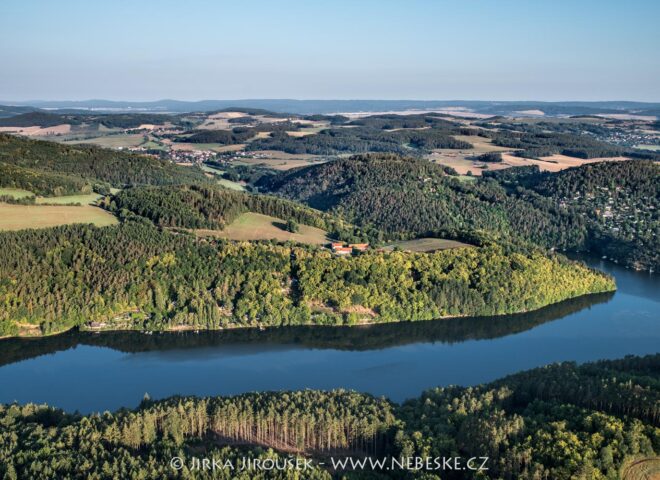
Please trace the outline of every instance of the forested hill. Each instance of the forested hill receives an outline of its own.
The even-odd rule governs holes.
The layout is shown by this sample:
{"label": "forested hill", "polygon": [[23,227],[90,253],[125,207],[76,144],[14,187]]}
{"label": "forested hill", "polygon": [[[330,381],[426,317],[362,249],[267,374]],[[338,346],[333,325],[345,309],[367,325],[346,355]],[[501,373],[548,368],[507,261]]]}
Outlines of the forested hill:
{"label": "forested hill", "polygon": [[74,146],[64,145],[53,142],[33,140],[6,134],[0,134],[0,169],[3,173],[0,177],[0,187],[10,187],[21,188],[43,195],[74,193],[75,186],[79,184],[93,185],[100,182],[117,187],[128,185],[143,184],[164,185],[207,181],[202,171],[196,168],[180,167],[168,161],[149,156],[100,148],[92,146]]}
{"label": "forested hill", "polygon": [[528,311],[581,295],[615,290],[612,278],[559,256],[547,257],[540,254],[506,253],[501,247],[461,248],[426,254],[371,252],[349,258],[338,258],[322,248],[265,243],[239,243],[199,239],[189,235],[159,230],[144,217],[115,227],[99,228],[83,225],[0,233],[0,335],[40,335],[98,322],[106,329],[173,330],[313,324],[350,324],[372,322],[427,320],[448,316],[482,316]]}
{"label": "forested hill", "polygon": [[450,169],[423,160],[390,155],[365,155],[290,171],[263,180],[259,186],[266,191],[303,202],[317,208],[330,210],[359,225],[376,225],[389,234],[401,237],[436,235],[462,238],[476,231],[487,232],[490,238],[502,241],[521,239],[539,245],[560,246],[567,242],[580,241],[585,234],[581,226],[581,219],[552,213],[541,203],[511,195],[498,181],[491,179],[467,182],[454,175]]}
{"label": "forested hill", "polygon": [[[176,397],[155,401],[146,398],[137,409],[85,416],[69,414],[45,405],[0,405],[0,475],[9,479],[79,478],[80,464],[85,464],[85,478],[125,478],[128,472],[142,479],[180,478],[261,479],[332,479],[327,457],[364,456],[401,460],[407,457],[461,457],[461,468],[473,456],[481,467],[481,457],[489,457],[483,472],[455,469],[406,472],[399,467],[356,473],[341,471],[336,473],[354,478],[454,480],[498,478],[515,479],[592,480],[644,478],[643,471],[658,471],[660,403],[660,355],[584,364],[564,363],[520,373],[489,384],[472,387],[436,388],[400,406],[382,398],[343,390],[251,393],[232,397]],[[234,468],[190,471],[192,457],[217,458],[239,466],[241,457],[284,461],[287,455],[312,457],[312,466],[303,471],[293,469],[257,471]],[[170,462],[174,456],[184,459],[183,470],[175,472]],[[52,445],[57,445],[57,461],[53,460]]]}
{"label": "forested hill", "polygon": [[587,248],[633,267],[660,270],[660,163],[649,161],[640,160],[623,162],[604,162],[568,169],[558,173],[524,176],[511,182],[515,189],[529,188],[552,200],[555,207],[560,211],[582,216],[589,232]]}
{"label": "forested hill", "polygon": [[[658,233],[658,190],[660,184],[658,165],[649,161],[607,162],[574,168],[561,173],[541,173],[534,166],[493,172],[480,179],[469,181],[450,174],[444,168],[423,160],[404,158],[394,155],[364,155],[289,171],[261,180],[260,186],[264,191],[306,203],[316,208],[331,211],[358,225],[376,225],[385,232],[402,237],[430,235],[442,235],[460,238],[476,231],[487,232],[490,238],[503,241],[523,242],[550,248],[598,252],[632,267],[659,270],[660,264]],[[577,198],[568,192],[584,192]]]}
{"label": "forested hill", "polygon": [[125,218],[129,212],[149,219],[157,225],[164,227],[178,227],[194,229],[223,229],[241,214],[247,212],[258,213],[323,229],[333,238],[349,242],[355,242],[378,237],[379,231],[357,228],[327,213],[316,210],[301,204],[277,197],[264,195],[256,195],[244,192],[234,191],[210,185],[189,185],[158,187],[138,187],[126,189],[103,201],[103,205],[121,218]]}

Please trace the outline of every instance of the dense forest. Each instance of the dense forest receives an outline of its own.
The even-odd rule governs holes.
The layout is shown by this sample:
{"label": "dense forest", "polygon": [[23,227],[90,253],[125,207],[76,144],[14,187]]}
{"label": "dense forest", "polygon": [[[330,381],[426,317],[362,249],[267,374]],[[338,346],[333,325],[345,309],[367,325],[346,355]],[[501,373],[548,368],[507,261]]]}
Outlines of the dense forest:
{"label": "dense forest", "polygon": [[[282,122],[263,123],[253,126],[243,126],[235,127],[230,130],[192,130],[189,135],[172,137],[176,142],[196,143],[217,143],[225,145],[241,144],[256,137],[259,132],[277,132],[286,136],[286,131],[294,131],[299,129],[302,124],[286,121]],[[255,121],[248,117],[237,117],[229,120],[238,120],[247,119],[250,123]]]}
{"label": "dense forest", "polygon": [[497,245],[441,251],[433,254],[369,252],[355,257],[339,258],[317,247],[259,242],[244,243],[199,239],[187,234],[158,230],[148,219],[137,217],[116,227],[98,228],[84,225],[0,233],[0,335],[47,334],[97,322],[106,329],[213,329],[235,327],[317,324],[348,324],[410,320],[428,320],[447,316],[494,315],[531,310],[584,294],[614,290],[613,279],[560,256],[548,257],[538,253],[507,253]]}
{"label": "dense forest", "polygon": [[364,229],[353,226],[331,215],[279,197],[252,194],[224,189],[213,185],[184,185],[165,187],[137,187],[124,190],[100,203],[123,219],[131,214],[145,217],[162,227],[178,227],[194,229],[223,229],[241,214],[247,212],[258,213],[323,229],[330,233],[330,237],[349,242],[357,242],[370,238],[375,238],[383,234],[373,229]]}
{"label": "dense forest", "polygon": [[[44,141],[38,141],[0,133],[0,166],[10,175],[0,175],[0,187],[16,187],[25,189],[39,195],[54,195],[61,191],[65,193],[78,193],[97,184],[107,184],[117,187],[139,184],[169,185],[190,182],[208,182],[203,172],[196,168],[187,168],[178,166],[169,161],[150,156],[111,150],[90,146],[70,146]],[[82,186],[80,192],[72,192],[75,184]]]}
{"label": "dense forest", "polygon": [[391,152],[403,154],[422,154],[438,148],[463,149],[472,149],[472,144],[454,138],[452,135],[463,134],[472,130],[464,128],[461,124],[445,120],[435,116],[414,116],[384,115],[369,117],[322,130],[318,134],[299,137],[293,137],[282,131],[275,131],[269,137],[252,141],[245,148],[250,151],[259,150],[280,150],[288,153],[297,154],[331,155],[348,153]]}
{"label": "dense forest", "polygon": [[[458,456],[462,459],[488,457],[483,471],[384,468],[374,471],[337,470],[335,478],[504,479],[602,480],[620,478],[622,471],[634,461],[654,458],[660,449],[660,355],[578,365],[571,363],[557,364],[513,375],[483,386],[435,388],[401,405],[367,395],[343,390],[251,393],[232,397],[175,397],[155,402],[146,397],[137,409],[85,416],[70,414],[44,405],[0,405],[0,472],[6,479],[93,478],[215,478],[236,479],[283,478],[331,479],[329,456],[338,459],[348,456],[404,460],[410,457],[437,458]],[[240,457],[283,460],[289,454],[313,459],[307,470],[238,470]],[[192,457],[218,458],[232,463],[235,469],[193,470]],[[170,461],[174,457],[185,459],[182,470],[174,470]]]}
{"label": "dense forest", "polygon": [[529,243],[549,248],[582,251],[588,250],[605,255],[632,267],[658,270],[660,266],[659,242],[660,170],[658,164],[648,161],[606,162],[569,169],[559,173],[541,173],[537,167],[526,167],[487,172],[483,178],[470,182],[461,181],[446,168],[422,160],[382,154],[359,156],[281,173],[275,176],[264,177],[258,184],[261,189],[324,210],[328,210],[355,224],[365,226],[376,225],[388,234],[404,237],[441,235],[470,241],[476,232],[486,232],[489,238],[502,242]]}

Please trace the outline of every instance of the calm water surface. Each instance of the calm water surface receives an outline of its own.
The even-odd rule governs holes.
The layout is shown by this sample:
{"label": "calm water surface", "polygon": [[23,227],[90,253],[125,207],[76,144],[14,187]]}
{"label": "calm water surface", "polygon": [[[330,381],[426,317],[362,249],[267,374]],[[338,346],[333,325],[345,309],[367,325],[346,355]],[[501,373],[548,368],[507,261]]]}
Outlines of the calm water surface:
{"label": "calm water surface", "polygon": [[425,389],[451,384],[472,385],[552,362],[569,360],[581,362],[600,359],[656,353],[660,351],[660,276],[630,271],[599,260],[587,260],[591,265],[615,275],[619,289],[616,293],[582,297],[527,314],[497,317],[394,324],[355,328],[304,327],[243,331],[148,335],[128,332],[96,334],[73,332],[45,339],[13,339],[0,341],[0,402],[43,402],[72,411],[90,412],[136,406],[146,392],[154,399],[176,394],[197,395],[233,394],[259,390],[348,388],[385,396],[397,401],[416,396]]}

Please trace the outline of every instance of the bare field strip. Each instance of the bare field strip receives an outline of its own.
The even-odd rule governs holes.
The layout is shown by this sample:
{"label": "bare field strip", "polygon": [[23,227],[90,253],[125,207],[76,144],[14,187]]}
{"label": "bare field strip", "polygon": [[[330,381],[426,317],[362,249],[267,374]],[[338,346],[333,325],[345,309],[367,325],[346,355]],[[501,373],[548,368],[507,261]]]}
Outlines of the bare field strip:
{"label": "bare field strip", "polygon": [[285,221],[277,218],[255,213],[248,212],[241,215],[233,222],[222,231],[214,230],[196,230],[195,233],[199,236],[215,236],[232,240],[241,241],[266,240],[291,241],[302,243],[319,245],[330,242],[325,231],[321,229],[300,224],[298,233],[292,233],[284,230]]}
{"label": "bare field strip", "polygon": [[421,238],[419,239],[395,242],[383,248],[390,250],[396,248],[406,251],[428,253],[440,250],[455,248],[471,247],[473,246],[459,241],[445,239],[431,238]]}
{"label": "bare field strip", "polygon": [[226,152],[241,151],[245,146],[245,144],[224,145],[217,143],[195,143],[173,142],[170,145],[173,150],[194,151],[203,151]]}
{"label": "bare field strip", "polygon": [[71,124],[62,124],[49,127],[32,126],[26,127],[14,127],[10,126],[4,127],[0,127],[0,132],[10,132],[17,133],[28,136],[47,136],[67,134],[71,131]]}
{"label": "bare field strip", "polygon": [[88,205],[82,206],[68,206],[22,205],[0,204],[0,230],[17,230],[35,228],[45,228],[68,224],[83,223],[92,223],[98,226],[106,226],[118,223],[117,219],[111,214],[100,208]]}
{"label": "bare field strip", "polygon": [[55,204],[62,205],[72,204],[89,205],[97,200],[103,196],[94,192],[90,194],[71,195],[56,197],[38,197],[35,202],[39,205],[51,205]]}
{"label": "bare field strip", "polygon": [[582,159],[558,154],[546,157],[542,157],[537,160],[518,157],[508,154],[503,154],[503,163],[509,166],[514,166],[537,165],[543,171],[555,172],[563,170],[567,168],[574,167],[586,164],[610,161],[625,161],[630,159],[626,157],[607,157],[588,159]]}

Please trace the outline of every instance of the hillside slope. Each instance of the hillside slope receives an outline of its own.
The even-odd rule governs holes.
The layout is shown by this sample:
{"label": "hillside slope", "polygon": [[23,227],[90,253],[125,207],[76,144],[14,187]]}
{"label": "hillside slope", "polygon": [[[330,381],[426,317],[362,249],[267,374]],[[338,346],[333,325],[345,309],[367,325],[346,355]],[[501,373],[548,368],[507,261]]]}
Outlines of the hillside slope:
{"label": "hillside slope", "polygon": [[[6,134],[0,134],[0,165],[6,169],[12,167],[22,174],[14,176],[9,174],[0,176],[0,187],[24,188],[36,194],[52,195],[56,187],[61,186],[68,191],[71,183],[83,181],[88,184],[104,183],[117,187],[140,184],[166,185],[209,181],[200,169],[181,167],[169,161],[149,156],[88,146],[71,146],[50,142],[33,140]],[[72,178],[60,184],[52,174],[64,175]],[[23,174],[27,170],[37,179],[33,182]],[[44,182],[50,182],[49,186],[43,186]]]}
{"label": "hillside slope", "polygon": [[[586,165],[558,173],[540,173],[537,168],[510,169],[491,173],[478,180],[467,182],[448,174],[443,167],[421,160],[389,155],[365,155],[288,171],[262,180],[259,185],[264,191],[302,202],[319,209],[331,211],[358,225],[374,225],[391,235],[405,238],[418,236],[439,235],[468,240],[473,232],[485,232],[489,238],[504,242],[538,245],[549,249],[588,250],[608,255],[620,262],[639,269],[660,269],[659,244],[657,240],[660,178],[658,165],[649,161],[635,161]],[[581,200],[567,197],[568,193],[580,190]],[[608,218],[616,219],[616,225],[611,223]]]}

